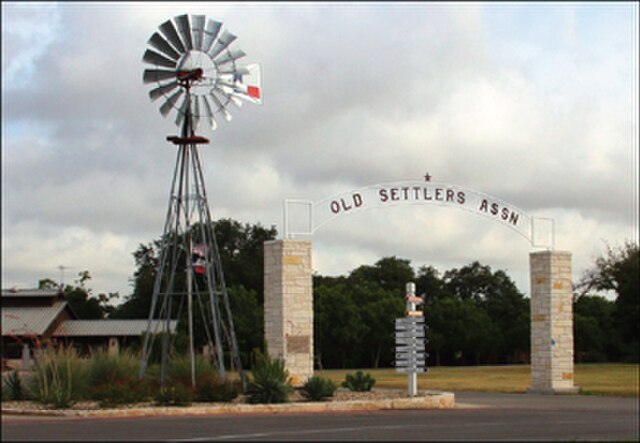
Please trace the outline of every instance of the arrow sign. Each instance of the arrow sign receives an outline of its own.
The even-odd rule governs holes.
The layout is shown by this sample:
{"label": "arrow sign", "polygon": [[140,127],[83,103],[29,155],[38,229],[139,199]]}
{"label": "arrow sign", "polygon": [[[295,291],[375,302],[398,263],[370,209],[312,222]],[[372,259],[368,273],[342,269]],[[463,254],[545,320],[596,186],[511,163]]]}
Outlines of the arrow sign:
{"label": "arrow sign", "polygon": [[398,338],[424,338],[425,335],[423,330],[419,330],[415,331],[396,331],[395,333],[395,337]]}
{"label": "arrow sign", "polygon": [[410,367],[396,367],[395,370],[396,372],[407,373],[422,373],[427,372],[427,369],[423,367],[418,368]]}
{"label": "arrow sign", "polygon": [[411,346],[401,347],[397,347],[393,350],[397,353],[408,353],[425,352],[425,347],[423,343],[422,345],[418,345],[410,347]]}
{"label": "arrow sign", "polygon": [[413,303],[417,305],[425,303],[424,302],[424,301],[421,297],[411,296],[406,296],[405,299],[405,301],[409,303]]}
{"label": "arrow sign", "polygon": [[416,340],[418,341],[407,343],[396,343],[395,350],[395,352],[412,351],[417,351],[424,350],[425,348],[425,342],[422,340]]}
{"label": "arrow sign", "polygon": [[425,365],[426,361],[424,355],[423,355],[419,357],[407,356],[396,356],[396,358],[395,362],[396,366],[416,365]]}
{"label": "arrow sign", "polygon": [[422,369],[426,368],[426,364],[404,364],[397,362],[396,361],[395,368],[398,369]]}
{"label": "arrow sign", "polygon": [[418,345],[426,343],[424,338],[412,337],[396,337],[395,342],[396,345]]}
{"label": "arrow sign", "polygon": [[426,318],[422,317],[404,317],[402,318],[396,318],[395,321],[396,325],[401,324],[409,324],[424,323]]}
{"label": "arrow sign", "polygon": [[422,359],[426,358],[426,354],[424,353],[395,353],[395,358],[399,360],[402,359]]}
{"label": "arrow sign", "polygon": [[403,360],[397,360],[395,363],[395,367],[426,367],[426,362],[423,360],[408,360],[401,361]]}
{"label": "arrow sign", "polygon": [[424,325],[420,324],[421,325],[416,325],[406,324],[408,323],[402,324],[403,323],[397,324],[396,322],[396,331],[423,331],[424,329]]}
{"label": "arrow sign", "polygon": [[399,355],[405,355],[407,356],[419,354],[424,354],[428,355],[425,351],[425,349],[410,348],[406,348],[400,349],[396,348],[395,351],[397,359]]}

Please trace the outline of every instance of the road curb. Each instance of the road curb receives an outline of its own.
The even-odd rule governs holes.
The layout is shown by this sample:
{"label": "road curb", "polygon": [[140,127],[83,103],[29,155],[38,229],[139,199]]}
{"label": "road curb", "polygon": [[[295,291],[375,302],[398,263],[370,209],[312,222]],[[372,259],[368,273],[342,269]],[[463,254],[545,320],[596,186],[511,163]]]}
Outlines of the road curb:
{"label": "road curb", "polygon": [[313,413],[359,411],[423,409],[442,409],[455,408],[455,397],[453,393],[445,392],[433,392],[425,395],[411,398],[401,398],[374,400],[361,400],[322,402],[303,402],[276,404],[221,404],[202,406],[176,407],[147,407],[124,409],[68,410],[31,410],[12,408],[2,408],[1,414],[16,415],[79,417],[125,417],[158,416],[211,415],[242,414]]}

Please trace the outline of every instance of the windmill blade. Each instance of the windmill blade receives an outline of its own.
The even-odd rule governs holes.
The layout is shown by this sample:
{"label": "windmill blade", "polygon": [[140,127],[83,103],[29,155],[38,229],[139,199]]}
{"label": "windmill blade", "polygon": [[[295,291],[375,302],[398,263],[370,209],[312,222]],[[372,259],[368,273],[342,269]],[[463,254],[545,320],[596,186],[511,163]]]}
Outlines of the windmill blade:
{"label": "windmill blade", "polygon": [[208,19],[207,26],[204,32],[205,34],[202,47],[202,52],[208,53],[214,41],[217,37],[221,28],[222,24],[223,23]]}
{"label": "windmill blade", "polygon": [[227,65],[229,66],[222,67],[218,70],[218,74],[231,74],[235,77],[236,76],[240,76],[247,75],[251,72],[245,67],[237,67],[233,65]]}
{"label": "windmill blade", "polygon": [[169,59],[158,53],[147,48],[143,56],[143,61],[160,66],[168,67],[171,68],[175,68],[177,63],[176,61]]}
{"label": "windmill blade", "polygon": [[243,103],[236,95],[239,94],[232,88],[220,88],[222,89],[218,92],[227,99],[227,103],[231,102],[239,108],[241,108]]}
{"label": "windmill blade", "polygon": [[187,94],[183,99],[183,100],[178,110],[175,122],[177,126],[182,126],[182,124],[185,118],[188,109],[189,103],[189,97]]}
{"label": "windmill blade", "polygon": [[205,19],[205,15],[192,15],[191,19],[192,23],[192,36],[194,48],[195,49],[202,51],[203,38],[205,30],[204,29]]}
{"label": "windmill blade", "polygon": [[209,56],[213,59],[231,44],[237,37],[226,30],[224,30],[222,34],[217,41],[213,46],[209,52]]}
{"label": "windmill blade", "polygon": [[175,79],[176,77],[176,72],[174,71],[155,69],[146,69],[143,74],[143,83],[148,84],[146,83],[159,82],[162,80]]}
{"label": "windmill blade", "polygon": [[229,91],[233,90],[234,86],[233,81],[232,83],[232,78],[226,79],[219,78],[216,84],[220,89]]}
{"label": "windmill blade", "polygon": [[171,21],[172,20],[168,20],[161,24],[159,28],[162,33],[167,40],[171,43],[178,52],[178,53],[182,54],[186,52],[186,50],[179,37],[174,25]]}
{"label": "windmill blade", "polygon": [[151,37],[147,43],[152,46],[173,60],[178,60],[180,56],[166,40],[159,34],[156,31]]}
{"label": "windmill blade", "polygon": [[232,93],[228,95],[230,96],[228,98],[239,108],[241,108],[243,104],[242,100],[240,100],[237,93],[235,92]]}
{"label": "windmill blade", "polygon": [[259,104],[259,100],[258,100],[251,96],[246,92],[239,90],[235,90],[231,95],[238,98],[248,102]]}
{"label": "windmill blade", "polygon": [[178,28],[179,33],[185,46],[189,50],[193,50],[193,45],[188,15],[184,14],[184,15],[177,16],[174,18]]}
{"label": "windmill blade", "polygon": [[160,97],[167,94],[177,87],[179,82],[175,81],[168,84],[160,86],[154,89],[149,92],[149,96],[152,101],[154,101]]}
{"label": "windmill blade", "polygon": [[223,55],[216,60],[215,61],[218,65],[222,65],[238,59],[246,55],[247,54],[243,51],[238,49],[231,49],[233,50],[229,50]]}
{"label": "windmill blade", "polygon": [[217,128],[217,123],[214,117],[213,112],[209,103],[206,95],[205,95],[203,96],[202,97],[204,105],[205,115],[205,116],[209,121],[210,126],[213,131]]}
{"label": "windmill blade", "polygon": [[169,112],[175,105],[180,97],[184,92],[182,89],[180,89],[176,92],[170,97],[167,100],[160,108],[160,112],[163,116],[167,117],[166,116]]}
{"label": "windmill blade", "polygon": [[221,102],[215,95],[213,92],[210,95],[214,103],[217,107],[217,112],[218,112],[222,113],[224,117],[227,121],[231,121],[232,117],[231,115],[225,107]]}

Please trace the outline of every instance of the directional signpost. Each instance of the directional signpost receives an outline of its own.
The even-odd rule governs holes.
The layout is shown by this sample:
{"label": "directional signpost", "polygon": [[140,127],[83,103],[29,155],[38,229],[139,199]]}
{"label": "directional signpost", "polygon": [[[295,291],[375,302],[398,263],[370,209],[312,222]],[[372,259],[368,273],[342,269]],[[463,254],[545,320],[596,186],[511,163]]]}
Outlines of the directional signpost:
{"label": "directional signpost", "polygon": [[409,282],[406,287],[407,316],[395,319],[395,362],[396,372],[408,373],[408,394],[413,397],[417,394],[417,373],[426,372],[426,359],[428,355],[425,351],[425,319],[422,311],[416,310],[416,305],[424,303],[421,297],[415,297],[415,283]]}

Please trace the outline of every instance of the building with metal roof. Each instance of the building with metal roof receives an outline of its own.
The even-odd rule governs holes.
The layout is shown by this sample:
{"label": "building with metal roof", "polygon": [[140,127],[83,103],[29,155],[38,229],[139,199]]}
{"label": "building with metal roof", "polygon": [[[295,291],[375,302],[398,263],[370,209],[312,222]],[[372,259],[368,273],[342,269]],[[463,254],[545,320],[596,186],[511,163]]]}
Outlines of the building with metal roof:
{"label": "building with metal roof", "polygon": [[[97,347],[105,347],[111,352],[117,352],[121,347],[136,343],[147,330],[148,319],[121,319],[83,320],[78,318],[60,290],[14,289],[3,289],[0,298],[1,316],[2,356],[4,369],[6,361],[13,361],[15,367],[21,359],[23,368],[29,365],[31,353],[33,349],[55,342],[73,345],[82,355]],[[153,320],[150,329],[162,333],[164,325],[157,320]],[[171,320],[168,324],[169,333],[175,334],[178,320]]]}
{"label": "building with metal roof", "polygon": [[[62,322],[52,334],[55,337],[66,337],[70,338],[77,337],[105,337],[140,336],[147,331],[148,320],[128,319],[106,319],[104,320],[69,320]],[[152,320],[151,329],[162,333],[163,326],[159,320]],[[175,333],[177,324],[177,320],[171,320],[169,323],[169,332]]]}
{"label": "building with metal roof", "polygon": [[64,312],[68,305],[67,301],[57,300],[52,305],[38,306],[30,306],[2,307],[2,327],[1,325],[2,336],[29,336],[29,335],[50,337],[54,329],[61,323],[55,320],[65,320],[72,317],[69,311],[66,316]]}

